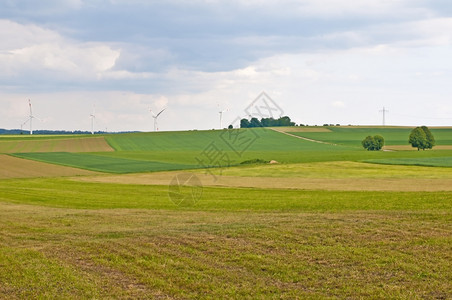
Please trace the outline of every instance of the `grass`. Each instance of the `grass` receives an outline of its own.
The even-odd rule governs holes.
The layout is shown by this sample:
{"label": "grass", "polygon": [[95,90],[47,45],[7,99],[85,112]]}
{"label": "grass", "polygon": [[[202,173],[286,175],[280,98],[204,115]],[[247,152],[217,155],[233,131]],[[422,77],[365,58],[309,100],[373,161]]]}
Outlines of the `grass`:
{"label": "grass", "polygon": [[[0,159],[14,163],[21,161],[26,172],[35,163],[34,176],[38,177],[40,168],[49,168],[44,162],[112,173],[71,178],[0,179],[0,298],[48,299],[53,298],[221,299],[238,298],[252,299],[385,298],[448,298],[452,289],[452,235],[451,168],[362,163],[363,160],[387,160],[395,162],[402,160],[433,161],[448,164],[452,155],[451,150],[371,152],[360,149],[361,135],[376,134],[371,129],[330,127],[332,133],[307,130],[296,133],[342,144],[337,146],[310,142],[269,130],[257,129],[249,130],[142,133],[104,136],[114,151],[83,153],[75,151],[47,153],[16,153],[14,157],[2,155]],[[186,169],[200,166],[199,159],[205,159],[207,154],[226,155],[230,162],[213,171],[222,173],[217,182],[224,186],[209,186],[203,170],[192,170],[205,184],[201,198],[193,204],[176,205],[170,200],[168,183],[179,171],[132,174],[122,173]],[[401,142],[407,128],[386,128],[383,134],[392,144]],[[450,129],[434,132],[439,144],[450,145]],[[280,164],[227,166],[253,160],[277,160]],[[379,184],[391,191],[368,190]],[[192,188],[185,186],[180,192],[190,196]],[[40,143],[45,140],[33,137],[30,142]],[[353,184],[358,190],[348,190]]]}
{"label": "grass", "polygon": [[[268,129],[219,130],[179,132],[135,133],[65,139],[64,137],[49,139],[45,137],[29,139],[29,137],[21,139],[17,137],[14,141],[0,141],[0,147],[5,152],[15,152],[14,156],[95,171],[118,173],[145,172],[206,167],[224,167],[238,165],[245,161],[257,160],[268,161],[275,160],[281,163],[300,163],[330,161],[354,161],[374,159],[387,159],[452,156],[452,150],[430,151],[421,154],[407,151],[387,152],[369,152],[353,145],[360,142],[361,136],[364,132],[385,130],[395,143],[411,129],[408,128],[380,128],[332,127],[320,132],[297,132],[293,134],[306,135],[328,141],[345,143],[337,146],[311,142]],[[435,129],[443,133],[438,143],[447,141],[448,129]],[[111,151],[84,153],[72,153],[83,151],[99,151],[104,146],[108,147],[102,150],[116,149]],[[15,145],[9,149],[7,145]],[[287,131],[291,128],[282,128]],[[64,153],[58,149],[63,149]]]}
{"label": "grass", "polygon": [[[367,135],[380,135],[384,137],[386,145],[408,145],[408,138],[412,128],[397,127],[384,128],[386,127],[328,127],[332,132],[293,132],[292,134],[312,139],[348,146],[361,148],[361,142]],[[432,128],[431,130],[436,140],[438,145],[452,145],[452,128]]]}
{"label": "grass", "polygon": [[[408,166],[399,164],[385,165],[370,163],[343,161],[333,161],[331,162],[326,162],[290,164],[260,165],[241,167],[234,167],[223,170],[222,174],[225,176],[265,177],[286,178],[314,178],[335,179],[339,178],[344,179],[353,179],[366,178],[370,179],[385,178],[389,179],[402,178],[406,179],[413,178],[452,179],[452,173],[450,168],[430,168],[423,166]],[[375,160],[376,163],[381,160]],[[440,160],[446,159],[441,157]],[[400,159],[393,159],[397,161]]]}
{"label": "grass", "polygon": [[386,159],[381,159],[367,160],[367,162],[375,163],[379,164],[398,165],[408,165],[419,166],[442,167],[452,167],[452,157],[426,157],[422,158],[408,158]]}
{"label": "grass", "polygon": [[114,151],[107,143],[103,136],[98,136],[40,136],[31,138],[28,136],[26,137],[14,137],[12,138],[0,137],[0,153],[10,153],[33,152],[84,152],[107,151]]}
{"label": "grass", "polygon": [[227,298],[321,298],[327,297],[414,298],[418,297],[435,298],[447,297],[452,282],[451,267],[452,193],[401,193],[298,191],[267,189],[205,188],[203,197],[195,206],[177,207],[167,197],[167,186],[147,186],[83,183],[60,179],[1,180],[0,185],[0,265],[8,267],[0,269],[0,293],[1,297],[45,298],[60,297],[83,298],[194,298],[198,299]]}
{"label": "grass", "polygon": [[[265,161],[275,160],[283,164],[340,161],[360,161],[372,159],[426,158],[433,157],[452,157],[452,150],[426,151],[419,153],[417,151],[377,152],[361,150],[349,150],[335,147],[334,151],[301,150],[297,151],[287,151],[263,150],[259,151],[249,150],[240,155],[232,151],[211,152],[209,155],[217,153],[219,159],[210,161],[206,153],[201,150],[197,151],[125,151],[90,153],[60,153],[56,152],[50,153],[18,153],[13,156],[30,159],[49,163],[58,164],[95,171],[114,173],[125,173],[191,169],[199,168],[204,166],[222,168],[238,165],[244,161],[257,159]],[[301,143],[310,143],[305,140]]]}
{"label": "grass", "polygon": [[[95,171],[118,173],[144,172],[207,167],[225,167],[238,165],[245,161],[257,160],[268,161],[275,160],[281,163],[301,163],[335,161],[356,161],[372,159],[385,159],[452,156],[452,150],[428,151],[417,153],[413,151],[381,152],[370,152],[357,147],[339,146],[316,143],[300,139],[271,130],[255,129],[239,130],[178,132],[136,133],[105,136],[106,140],[117,151],[109,152],[81,153],[19,153],[13,154],[19,157]],[[348,130],[362,131],[362,128],[344,128]],[[384,129],[389,130],[402,131],[408,129]],[[330,134],[330,132],[311,133],[314,134]],[[340,133],[332,131],[336,136],[341,137]],[[299,132],[300,135],[312,132]],[[336,130],[342,128],[330,128]]]}
{"label": "grass", "polygon": [[55,164],[102,172],[113,173],[129,173],[146,172],[168,170],[172,170],[191,169],[196,168],[196,165],[190,165],[176,164],[161,162],[137,160],[126,158],[111,157],[93,154],[60,152],[50,152],[48,153],[18,153],[13,155],[17,157],[24,158]]}
{"label": "grass", "polygon": [[[356,192],[304,191],[280,189],[224,188],[206,187],[203,192],[204,200],[193,207],[185,209],[206,210],[219,210],[238,211],[243,210],[274,211],[341,211],[350,209],[355,210],[365,210],[370,208],[374,210],[382,210],[395,209],[402,210],[406,208],[424,210],[431,206],[438,205],[449,208],[452,192],[424,193],[396,192],[392,193],[380,192]],[[0,183],[1,191],[0,201],[55,207],[85,209],[111,209],[115,208],[134,209],[177,209],[168,197],[168,186],[148,186],[128,184],[93,183],[72,181],[60,179],[27,179],[23,180],[8,180]],[[406,198],[403,202],[397,201]]]}

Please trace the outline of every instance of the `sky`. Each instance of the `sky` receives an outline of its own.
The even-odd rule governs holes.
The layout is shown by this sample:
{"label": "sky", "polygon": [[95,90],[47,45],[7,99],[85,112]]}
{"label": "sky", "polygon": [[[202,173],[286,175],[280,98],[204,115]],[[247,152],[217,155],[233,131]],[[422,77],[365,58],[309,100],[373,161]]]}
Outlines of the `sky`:
{"label": "sky", "polygon": [[153,114],[167,108],[159,117],[157,126],[160,131],[220,128],[220,110],[223,127],[251,114],[246,110],[264,92],[280,110],[274,117],[285,114],[298,124],[381,125],[384,106],[387,125],[418,125],[437,126],[452,125],[452,4],[447,0],[371,0],[361,1],[339,0],[166,0],[0,0],[0,128],[19,128],[28,119],[30,99],[33,109],[33,130],[91,130],[91,113],[95,115],[94,129],[112,131],[154,131]]}

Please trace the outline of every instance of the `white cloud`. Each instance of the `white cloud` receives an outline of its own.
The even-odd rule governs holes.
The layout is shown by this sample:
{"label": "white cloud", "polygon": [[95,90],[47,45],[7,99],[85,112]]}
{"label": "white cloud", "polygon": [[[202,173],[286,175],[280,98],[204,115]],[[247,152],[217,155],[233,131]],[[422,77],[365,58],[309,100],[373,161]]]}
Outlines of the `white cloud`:
{"label": "white cloud", "polygon": [[[428,120],[443,120],[441,114],[452,109],[449,99],[452,63],[450,59],[452,35],[452,18],[441,18],[422,0],[384,1],[295,0],[239,1],[199,0],[166,2],[135,0],[71,1],[62,1],[58,10],[68,11],[82,9],[61,23],[61,15],[49,15],[39,21],[39,16],[27,19],[37,24],[0,20],[0,78],[2,83],[0,127],[17,127],[27,116],[27,98],[32,98],[37,115],[47,119],[47,123],[35,125],[47,129],[90,129],[89,115],[95,102],[97,126],[111,130],[151,130],[153,126],[149,110],[168,108],[158,125],[163,129],[208,129],[218,126],[218,103],[231,109],[223,115],[224,124],[243,114],[243,110],[263,89],[297,122],[307,124],[339,123],[346,124],[380,124],[381,116],[378,112],[384,104],[391,112],[391,121],[409,125],[414,120],[395,117],[398,111],[413,110],[407,115],[425,115]],[[164,11],[163,17],[152,23],[148,14],[155,7]],[[51,13],[53,1],[45,0],[41,12]],[[131,17],[124,17],[121,10],[126,5]],[[113,25],[96,27],[98,23]]]}
{"label": "white cloud", "polygon": [[332,106],[338,108],[340,108],[345,107],[345,103],[342,101],[334,101],[333,103],[332,101]]}
{"label": "white cloud", "polygon": [[92,79],[101,77],[105,73],[113,69],[120,55],[120,52],[107,45],[99,43],[81,43],[64,38],[57,33],[53,31],[33,25],[24,25],[6,20],[0,20],[0,37],[4,42],[0,54],[0,68],[5,71],[0,76],[17,76],[19,75],[27,77],[28,71],[49,73],[56,72],[54,76],[60,78],[62,76],[67,78]]}

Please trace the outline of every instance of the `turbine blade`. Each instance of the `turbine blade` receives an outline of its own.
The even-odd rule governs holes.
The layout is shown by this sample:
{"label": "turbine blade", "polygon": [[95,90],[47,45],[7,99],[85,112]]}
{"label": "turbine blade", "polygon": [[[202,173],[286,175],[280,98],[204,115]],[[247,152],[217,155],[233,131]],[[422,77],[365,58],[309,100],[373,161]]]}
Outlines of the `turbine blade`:
{"label": "turbine blade", "polygon": [[162,112],[166,110],[166,108],[162,110],[155,116],[157,117],[162,113],[164,113]]}

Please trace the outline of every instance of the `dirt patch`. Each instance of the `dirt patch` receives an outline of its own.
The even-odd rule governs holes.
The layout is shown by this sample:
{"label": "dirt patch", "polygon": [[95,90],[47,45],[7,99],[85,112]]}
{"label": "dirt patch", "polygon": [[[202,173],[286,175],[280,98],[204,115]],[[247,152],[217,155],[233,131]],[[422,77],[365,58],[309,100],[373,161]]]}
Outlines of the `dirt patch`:
{"label": "dirt patch", "polygon": [[310,127],[298,126],[294,126],[292,127],[272,127],[273,130],[281,132],[331,132],[331,130],[325,127]]}
{"label": "dirt patch", "polygon": [[88,137],[86,138],[77,138],[47,139],[25,140],[23,139],[17,140],[0,141],[0,153],[16,153],[39,152],[98,152],[115,151],[106,141],[104,137]]}
{"label": "dirt patch", "polygon": [[[452,191],[452,179],[435,179],[413,178],[408,179],[398,178],[329,178],[296,178],[260,177],[217,176],[215,179],[212,175],[196,174],[199,178],[204,186],[235,187],[262,188],[289,189],[312,190],[349,191]],[[75,178],[75,180],[105,183],[134,184],[153,185],[167,185],[171,182],[172,178],[180,172],[161,172],[157,173],[114,175],[86,177]]]}
{"label": "dirt patch", "polygon": [[100,173],[85,170],[62,166],[55,165],[23,159],[5,155],[0,154],[0,179],[19,178],[49,177],[69,176],[90,175],[98,174]]}

